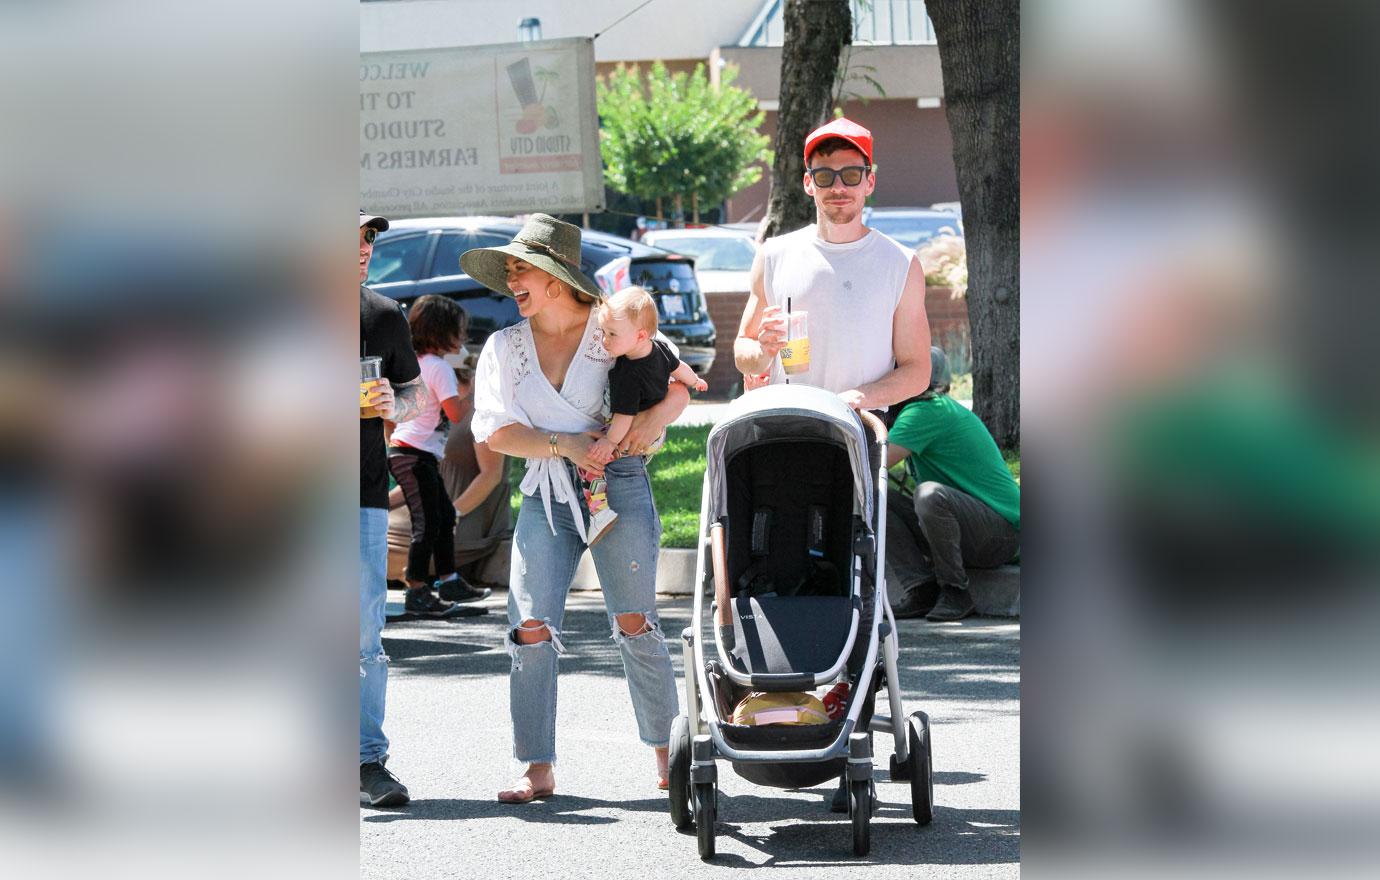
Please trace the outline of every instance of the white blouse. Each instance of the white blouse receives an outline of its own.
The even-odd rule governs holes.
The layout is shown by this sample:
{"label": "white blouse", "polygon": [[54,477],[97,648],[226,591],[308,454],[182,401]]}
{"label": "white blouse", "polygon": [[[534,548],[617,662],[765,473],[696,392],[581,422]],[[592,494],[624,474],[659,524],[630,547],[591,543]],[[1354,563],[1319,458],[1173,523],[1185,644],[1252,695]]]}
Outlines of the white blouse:
{"label": "white blouse", "polygon": [[[484,442],[503,426],[518,424],[545,432],[576,433],[601,430],[608,418],[607,374],[615,361],[602,346],[602,333],[592,308],[585,331],[559,391],[555,390],[540,368],[530,324],[527,320],[490,335],[479,357],[474,384],[474,414],[471,428],[476,442]],[[549,526],[555,534],[551,511],[551,501],[569,504],[581,539],[586,539],[577,488],[572,484],[564,459],[544,457],[527,459],[527,472],[519,488],[524,495],[532,498],[540,492]]]}

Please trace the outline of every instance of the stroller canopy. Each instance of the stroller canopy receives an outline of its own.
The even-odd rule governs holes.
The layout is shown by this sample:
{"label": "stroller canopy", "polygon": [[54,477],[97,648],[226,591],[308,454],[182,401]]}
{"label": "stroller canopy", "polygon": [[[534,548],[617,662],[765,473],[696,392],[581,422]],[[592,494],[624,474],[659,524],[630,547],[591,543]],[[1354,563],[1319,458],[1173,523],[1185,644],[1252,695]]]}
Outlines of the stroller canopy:
{"label": "stroller canopy", "polygon": [[772,385],[748,393],[731,402],[724,418],[710,432],[707,443],[707,467],[710,485],[709,514],[711,522],[727,514],[728,498],[726,462],[738,451],[772,441],[810,440],[829,440],[842,445],[847,451],[853,478],[855,509],[868,525],[873,525],[873,479],[868,462],[867,432],[858,415],[834,394],[818,387],[799,385]]}

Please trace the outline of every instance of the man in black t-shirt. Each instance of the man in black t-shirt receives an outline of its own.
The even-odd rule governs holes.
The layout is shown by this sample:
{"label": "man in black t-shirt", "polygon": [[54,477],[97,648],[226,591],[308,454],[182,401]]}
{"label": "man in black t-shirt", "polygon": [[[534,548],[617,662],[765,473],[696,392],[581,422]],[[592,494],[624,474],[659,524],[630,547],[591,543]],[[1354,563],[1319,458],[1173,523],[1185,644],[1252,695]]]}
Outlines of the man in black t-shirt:
{"label": "man in black t-shirt", "polygon": [[389,742],[382,729],[384,715],[388,659],[382,648],[381,635],[385,620],[386,594],[388,478],[383,419],[399,422],[412,420],[422,409],[425,394],[408,324],[397,303],[363,286],[377,233],[388,229],[388,220],[360,212],[359,266],[361,355],[382,358],[382,379],[370,392],[367,411],[361,407],[360,432],[360,558],[360,797],[373,806],[398,806],[408,802],[409,794],[405,786],[385,767]]}

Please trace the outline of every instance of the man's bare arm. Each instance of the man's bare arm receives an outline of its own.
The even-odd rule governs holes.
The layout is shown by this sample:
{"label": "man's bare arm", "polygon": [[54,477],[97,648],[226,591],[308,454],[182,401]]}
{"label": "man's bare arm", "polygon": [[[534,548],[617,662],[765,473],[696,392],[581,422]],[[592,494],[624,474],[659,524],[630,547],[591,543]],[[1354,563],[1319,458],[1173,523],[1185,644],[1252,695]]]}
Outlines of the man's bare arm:
{"label": "man's bare arm", "polygon": [[889,444],[887,448],[888,454],[887,465],[888,469],[903,461],[911,455],[910,450],[894,444]]}
{"label": "man's bare arm", "polygon": [[897,366],[889,373],[877,381],[841,395],[847,400],[849,394],[861,395],[861,402],[848,401],[856,408],[873,409],[893,405],[925,391],[930,383],[930,358],[931,336],[924,304],[925,290],[924,272],[918,258],[912,257],[903,292],[893,318],[893,353]]}

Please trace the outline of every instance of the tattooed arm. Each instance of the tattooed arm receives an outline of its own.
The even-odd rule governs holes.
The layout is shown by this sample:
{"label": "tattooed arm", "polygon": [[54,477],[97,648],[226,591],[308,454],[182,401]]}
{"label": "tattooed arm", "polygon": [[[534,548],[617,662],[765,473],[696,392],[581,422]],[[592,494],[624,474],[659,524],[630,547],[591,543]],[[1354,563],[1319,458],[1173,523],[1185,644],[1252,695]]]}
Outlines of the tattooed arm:
{"label": "tattooed arm", "polygon": [[408,382],[394,387],[386,380],[382,380],[372,391],[368,403],[378,409],[383,418],[394,423],[409,421],[421,413],[425,400],[425,387],[420,376]]}
{"label": "tattooed arm", "polygon": [[395,392],[394,406],[391,420],[398,422],[410,421],[419,415],[423,408],[426,394],[424,383],[420,377],[398,386]]}

